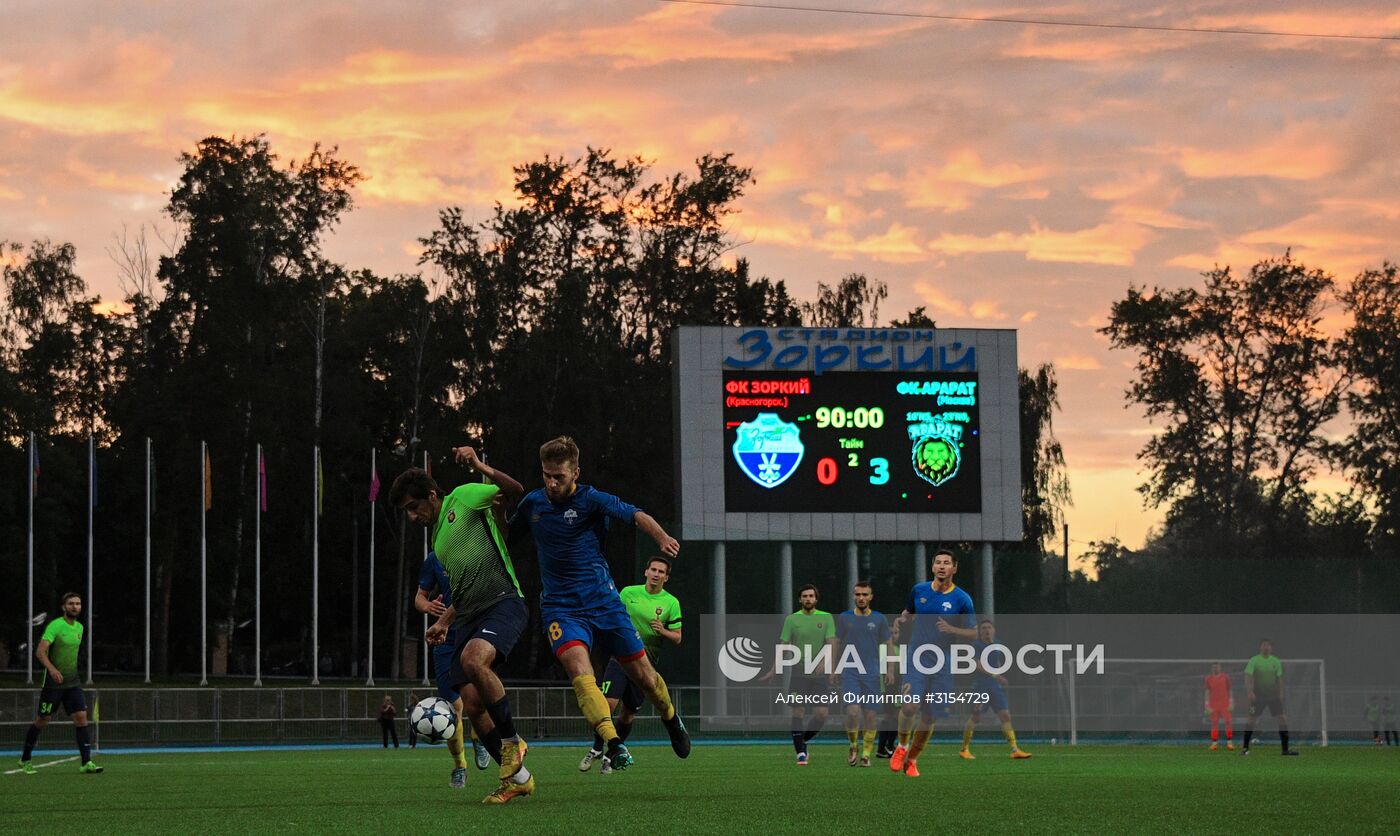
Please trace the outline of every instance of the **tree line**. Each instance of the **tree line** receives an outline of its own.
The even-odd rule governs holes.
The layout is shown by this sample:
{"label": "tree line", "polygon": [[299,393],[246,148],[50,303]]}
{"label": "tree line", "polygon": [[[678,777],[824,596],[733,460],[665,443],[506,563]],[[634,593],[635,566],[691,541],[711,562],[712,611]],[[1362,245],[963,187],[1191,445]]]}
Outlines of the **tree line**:
{"label": "tree line", "polygon": [[[165,208],[168,226],[121,232],[108,250],[123,280],[121,300],[98,299],[77,272],[74,246],[45,240],[3,243],[4,315],[0,325],[0,451],[7,489],[0,492],[0,567],[11,580],[25,577],[27,433],[39,435],[43,465],[35,509],[38,606],[85,577],[86,438],[98,439],[101,493],[96,518],[99,643],[113,650],[105,663],[135,670],[143,637],[144,439],[156,448],[153,559],[155,669],[197,671],[198,579],[199,443],[211,449],[213,501],[208,517],[211,625],[233,672],[250,670],[256,443],[267,452],[268,512],[262,517],[264,671],[306,672],[309,641],[312,446],[323,450],[322,630],[331,673],[357,673],[365,656],[370,449],[378,451],[381,480],[428,455],[443,483],[464,478],[444,454],[466,440],[529,485],[539,442],[564,432],[580,440],[587,478],[637,501],[662,520],[673,519],[669,334],[677,325],[876,326],[889,290],[878,279],[848,274],[801,300],[739,256],[726,224],[755,178],[729,154],[703,155],[689,172],[658,172],[645,160],[591,148],[577,159],[550,156],[514,167],[515,200],[476,222],[449,205],[421,237],[418,270],[389,276],[337,263],[325,255],[325,243],[352,208],[361,171],[331,146],[283,163],[263,137],[208,137],[180,156],[182,171]],[[1139,356],[1138,381],[1128,395],[1168,425],[1144,452],[1148,501],[1171,506],[1164,538],[1209,540],[1208,525],[1223,525],[1234,545],[1288,537],[1296,525],[1346,525],[1371,554],[1393,547],[1396,514],[1395,269],[1370,271],[1339,296],[1357,324],[1342,337],[1327,337],[1316,320],[1333,280],[1286,257],[1235,279],[1228,269],[1209,274],[1205,291],[1132,290],[1114,309],[1109,339]],[[1057,538],[1069,496],[1063,452],[1052,431],[1059,389],[1053,366],[1043,363],[1020,373],[1024,542],[998,571],[998,584],[1029,609],[1058,606],[1064,590],[1044,549]],[[416,622],[410,603],[422,535],[380,502],[376,520],[377,587],[378,665],[411,651]],[[1323,466],[1346,468],[1358,492],[1326,505],[1307,492],[1308,478]],[[616,575],[631,576],[630,534],[609,543]],[[531,676],[549,670],[536,637],[516,672]],[[0,642],[13,654],[24,640],[21,618],[0,626]],[[0,610],[23,612],[23,585],[0,588]],[[919,307],[886,324],[924,328],[937,324]],[[1327,433],[1343,407],[1356,428],[1343,442]],[[526,551],[517,565],[528,596],[539,584]]]}

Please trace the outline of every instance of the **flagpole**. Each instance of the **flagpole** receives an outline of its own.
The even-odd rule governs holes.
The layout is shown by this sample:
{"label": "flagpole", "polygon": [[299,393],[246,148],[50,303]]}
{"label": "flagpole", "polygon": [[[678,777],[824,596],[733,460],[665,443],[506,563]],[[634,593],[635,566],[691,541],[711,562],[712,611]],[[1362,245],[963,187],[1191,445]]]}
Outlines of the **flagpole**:
{"label": "flagpole", "polygon": [[[428,670],[429,666],[429,648],[425,640],[423,646],[423,676],[421,684],[425,686],[430,685]],[[429,528],[425,526],[423,534],[423,559],[425,563],[429,552]],[[430,467],[429,453],[425,450],[423,455],[425,472]],[[423,632],[425,636],[428,628],[428,615],[425,611],[423,615]]]}
{"label": "flagpole", "polygon": [[200,554],[201,560],[200,584],[201,588],[201,675],[200,686],[208,685],[207,677],[207,514],[209,499],[209,478],[207,442],[201,441],[201,534]]}
{"label": "flagpole", "polygon": [[27,675],[26,684],[33,684],[33,666],[34,650],[33,646],[34,616],[34,533],[33,518],[36,460],[37,455],[35,434],[31,431],[29,438],[28,509],[27,555],[28,575],[28,615],[26,623],[26,653]]}
{"label": "flagpole", "polygon": [[261,535],[261,515],[265,499],[264,490],[265,470],[262,447],[260,442],[257,446],[257,506],[255,512],[255,677],[254,686],[261,686]]}
{"label": "flagpole", "polygon": [[95,465],[95,449],[94,434],[89,434],[89,499],[87,513],[88,530],[87,545],[87,600],[85,604],[87,619],[85,639],[87,644],[88,668],[86,684],[90,686],[93,682],[93,668],[95,624],[93,556],[94,552],[93,521],[93,511],[96,500]]}
{"label": "flagpole", "polygon": [[146,460],[145,507],[145,669],[145,684],[151,683],[150,669],[151,655],[151,497],[151,478],[152,464],[151,439],[147,436],[145,440]]}
{"label": "flagpole", "polygon": [[313,618],[312,641],[312,685],[319,685],[319,614],[318,610],[319,594],[319,530],[321,475],[321,467],[319,445],[315,445],[314,451],[313,528],[312,607]]}
{"label": "flagpole", "polygon": [[369,587],[367,673],[366,685],[370,687],[374,686],[373,670],[374,654],[373,636],[374,616],[375,539],[375,519],[378,484],[376,464],[376,451],[371,449],[371,482],[369,544]]}

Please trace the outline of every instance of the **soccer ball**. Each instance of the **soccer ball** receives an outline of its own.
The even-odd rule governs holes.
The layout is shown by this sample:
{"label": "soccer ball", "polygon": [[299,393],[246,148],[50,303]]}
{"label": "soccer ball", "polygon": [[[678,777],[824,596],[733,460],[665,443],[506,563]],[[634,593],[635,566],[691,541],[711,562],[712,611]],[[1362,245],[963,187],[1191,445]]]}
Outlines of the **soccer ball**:
{"label": "soccer ball", "polygon": [[419,737],[432,744],[441,744],[454,737],[456,730],[457,718],[451,704],[438,697],[430,697],[422,700],[413,706],[410,713],[410,726]]}

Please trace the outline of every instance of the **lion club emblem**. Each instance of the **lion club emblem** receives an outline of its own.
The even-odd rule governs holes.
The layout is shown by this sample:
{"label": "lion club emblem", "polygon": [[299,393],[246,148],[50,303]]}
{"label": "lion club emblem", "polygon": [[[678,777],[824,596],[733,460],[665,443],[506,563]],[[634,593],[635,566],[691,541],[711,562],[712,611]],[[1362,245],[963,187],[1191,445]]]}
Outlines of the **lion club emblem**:
{"label": "lion club emblem", "polygon": [[804,450],[797,425],[782,420],[776,413],[759,413],[753,421],[741,423],[737,429],[736,438],[732,448],[735,459],[743,473],[761,487],[772,488],[782,483],[795,472],[802,459]]}
{"label": "lion club emblem", "polygon": [[446,520],[448,524],[452,524],[455,520],[455,510],[450,510],[447,515]]}
{"label": "lion club emblem", "polygon": [[942,436],[923,436],[914,443],[912,454],[912,464],[919,477],[935,486],[941,485],[957,474],[960,463],[960,452],[956,441]]}

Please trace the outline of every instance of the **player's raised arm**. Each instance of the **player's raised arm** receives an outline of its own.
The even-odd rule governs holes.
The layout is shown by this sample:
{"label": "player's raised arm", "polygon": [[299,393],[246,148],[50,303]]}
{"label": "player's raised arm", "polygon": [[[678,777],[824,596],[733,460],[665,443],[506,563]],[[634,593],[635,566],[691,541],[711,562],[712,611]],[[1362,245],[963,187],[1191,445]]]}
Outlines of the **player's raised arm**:
{"label": "player's raised arm", "polygon": [[469,446],[453,448],[454,457],[458,464],[462,464],[480,473],[498,487],[508,503],[513,504],[519,500],[525,493],[523,486],[515,479],[499,469],[488,464],[479,457],[473,447]]}

